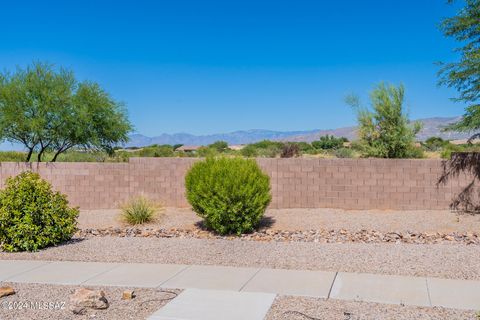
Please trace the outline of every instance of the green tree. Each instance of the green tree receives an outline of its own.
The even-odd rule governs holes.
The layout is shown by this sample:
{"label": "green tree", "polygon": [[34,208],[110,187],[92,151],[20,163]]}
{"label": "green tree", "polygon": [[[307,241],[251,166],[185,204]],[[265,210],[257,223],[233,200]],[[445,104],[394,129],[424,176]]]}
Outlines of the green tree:
{"label": "green tree", "polygon": [[34,63],[25,69],[18,68],[15,73],[3,72],[0,76],[0,138],[5,141],[23,144],[28,152],[25,160],[29,162],[34,151],[38,152],[37,161],[42,161],[45,152],[51,150],[54,154],[51,161],[56,161],[58,155],[75,147],[102,150],[112,153],[115,146],[128,140],[128,134],[132,128],[122,104],[115,101],[98,84],[86,81],[78,82],[75,78],[73,72],[62,68],[58,69],[49,64],[43,63]]}
{"label": "green tree", "polygon": [[320,140],[312,142],[312,146],[318,149],[328,150],[329,149],[338,149],[342,147],[343,147],[344,142],[349,142],[347,141],[349,140],[344,137],[340,137],[338,138],[332,135],[328,135],[322,136],[321,135]]}
{"label": "green tree", "polygon": [[[464,45],[456,49],[460,56],[458,62],[445,63],[441,63],[441,68],[439,72],[440,80],[439,84],[454,88],[459,92],[459,96],[453,100],[466,103],[468,104],[463,117],[460,121],[448,127],[447,129],[457,131],[472,132],[480,129],[480,106],[479,102],[480,98],[480,0],[465,0],[465,6],[459,11],[457,15],[443,20],[440,27],[446,37],[451,37]],[[476,133],[470,139],[480,136],[480,133]],[[448,2],[452,3],[455,1],[451,0]]]}
{"label": "green tree", "polygon": [[226,151],[228,148],[228,143],[226,141],[222,141],[220,140],[208,145],[209,148],[213,148],[214,149],[218,152],[220,153]]}
{"label": "green tree", "polygon": [[350,96],[345,100],[357,111],[358,127],[358,134],[359,138],[358,145],[364,156],[386,158],[403,158],[416,157],[420,156],[418,148],[415,147],[415,136],[421,128],[421,123],[410,123],[403,109],[404,97],[404,89],[403,84],[397,87],[381,83],[372,91],[370,97],[372,106],[372,110],[361,107],[359,98],[356,96]]}

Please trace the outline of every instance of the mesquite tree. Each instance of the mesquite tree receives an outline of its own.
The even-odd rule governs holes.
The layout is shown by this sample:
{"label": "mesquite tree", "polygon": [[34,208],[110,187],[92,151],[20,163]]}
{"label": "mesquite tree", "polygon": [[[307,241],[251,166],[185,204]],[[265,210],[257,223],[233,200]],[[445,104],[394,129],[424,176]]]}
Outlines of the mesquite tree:
{"label": "mesquite tree", "polygon": [[75,147],[111,151],[114,146],[127,141],[132,127],[128,119],[123,105],[115,101],[98,84],[86,81],[78,82],[75,78],[73,72],[62,68],[56,69],[52,65],[44,63],[35,63],[25,69],[18,68],[14,73],[6,72],[0,75],[0,138],[5,141],[23,144],[28,152],[26,158],[27,162],[31,160],[33,152],[37,152],[37,161],[42,161],[46,151],[53,152],[52,161],[56,161],[59,154]]}
{"label": "mesquite tree", "polygon": [[[440,27],[445,36],[453,38],[463,45],[455,50],[459,53],[459,59],[457,62],[445,63],[441,63],[440,76],[440,84],[454,88],[459,92],[459,96],[453,100],[464,102],[468,104],[463,117],[460,121],[450,126],[449,129],[457,131],[474,132],[475,134],[469,140],[480,136],[480,133],[476,133],[480,127],[480,0],[465,0],[465,5],[456,16],[448,18],[442,21]],[[448,1],[451,3],[455,1]]]}

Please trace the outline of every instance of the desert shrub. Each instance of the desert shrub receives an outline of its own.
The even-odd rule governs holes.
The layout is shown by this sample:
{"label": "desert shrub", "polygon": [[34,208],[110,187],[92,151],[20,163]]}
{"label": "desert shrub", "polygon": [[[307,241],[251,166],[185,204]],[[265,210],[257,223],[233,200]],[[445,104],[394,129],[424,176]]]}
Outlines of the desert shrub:
{"label": "desert shrub", "polygon": [[207,146],[214,149],[220,153],[226,151],[228,148],[228,143],[224,141],[217,141],[213,143]]}
{"label": "desert shrub", "polygon": [[264,140],[257,142],[252,144],[250,144],[258,149],[264,149],[273,148],[282,149],[280,148],[284,145],[283,144],[282,142],[268,140]]}
{"label": "desert shrub", "polygon": [[186,192],[187,198],[193,209],[198,215],[204,219],[205,226],[221,234],[240,234],[252,231],[258,224],[271,200],[269,178],[259,167],[253,159],[233,158],[223,158],[209,158],[204,161],[196,162],[186,175]]}
{"label": "desert shrub", "polygon": [[136,225],[151,222],[157,217],[157,215],[163,208],[159,205],[154,203],[143,196],[139,196],[132,199],[125,204],[122,208],[122,217],[125,222],[132,225]]}
{"label": "desert shrub", "polygon": [[349,140],[343,137],[338,138],[332,135],[326,135],[321,137],[320,136],[320,140],[312,142],[312,146],[317,149],[329,150],[330,149],[338,149],[342,147],[343,147],[343,143],[348,141]]}
{"label": "desert shrub", "polygon": [[212,157],[217,155],[218,153],[217,149],[206,146],[203,146],[197,149],[199,150],[196,151],[196,155],[200,157]]}
{"label": "desert shrub", "polygon": [[244,147],[244,148],[240,150],[241,155],[245,157],[254,157],[258,156],[258,149],[254,146],[250,144]]}
{"label": "desert shrub", "polygon": [[480,152],[480,145],[476,144],[462,144],[458,145],[450,143],[445,146],[444,147],[440,154],[441,158],[448,159],[452,158],[451,157],[452,153],[465,152]]}
{"label": "desert shrub", "polygon": [[316,149],[309,143],[305,142],[295,142],[295,144],[297,144],[299,148],[300,152],[305,152],[307,153],[312,151]]}
{"label": "desert shrub", "polygon": [[334,151],[334,155],[338,158],[353,158],[354,156],[354,151],[348,148],[340,148]]}
{"label": "desert shrub", "polygon": [[24,162],[26,157],[26,153],[22,152],[12,151],[1,151],[0,154],[0,162]]}
{"label": "desert shrub", "polygon": [[287,158],[298,157],[300,154],[300,150],[298,145],[294,143],[285,143],[282,148],[282,150],[280,156],[282,158]]}
{"label": "desert shrub", "polygon": [[449,144],[449,141],[443,139],[439,137],[431,137],[422,142],[421,144],[423,148],[427,151],[438,151],[442,149]]}
{"label": "desert shrub", "polygon": [[70,239],[76,230],[76,219],[78,215],[78,209],[69,207],[66,196],[58,192],[53,191],[51,185],[37,174],[32,172],[24,172],[15,177],[7,179],[5,189],[0,192],[0,245],[3,250],[11,252],[16,251],[35,251],[48,246],[57,244]]}
{"label": "desert shrub", "polygon": [[151,145],[153,146],[146,147],[142,149],[137,152],[140,157],[170,157],[174,156],[174,151],[172,146],[168,145]]}

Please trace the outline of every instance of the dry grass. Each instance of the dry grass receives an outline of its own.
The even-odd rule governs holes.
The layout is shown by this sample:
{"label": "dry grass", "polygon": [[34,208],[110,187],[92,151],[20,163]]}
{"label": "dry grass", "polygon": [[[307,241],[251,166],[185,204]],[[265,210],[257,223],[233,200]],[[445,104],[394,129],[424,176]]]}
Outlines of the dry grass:
{"label": "dry grass", "polygon": [[122,212],[121,216],[123,221],[128,224],[133,225],[138,225],[153,222],[158,220],[164,211],[164,207],[160,204],[154,202],[143,196],[138,196],[131,199],[125,204],[122,207]]}

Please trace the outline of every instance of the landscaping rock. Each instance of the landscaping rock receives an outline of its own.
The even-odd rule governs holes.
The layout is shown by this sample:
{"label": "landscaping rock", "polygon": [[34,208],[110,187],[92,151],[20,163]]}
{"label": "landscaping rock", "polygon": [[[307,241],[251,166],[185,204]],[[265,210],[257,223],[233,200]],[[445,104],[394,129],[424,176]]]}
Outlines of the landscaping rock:
{"label": "landscaping rock", "polygon": [[135,296],[135,294],[133,290],[124,290],[122,296],[122,300],[130,300],[134,298]]}
{"label": "landscaping rock", "polygon": [[169,229],[135,228],[130,227],[125,229],[117,228],[83,229],[76,234],[80,237],[106,236],[133,237],[182,238],[213,239],[227,239],[225,240],[238,239],[248,241],[303,242],[328,243],[380,243],[384,242],[391,243],[430,244],[443,243],[460,243],[468,245],[480,245],[480,233],[467,232],[463,233],[459,232],[447,233],[428,233],[406,232],[394,231],[396,232],[382,232],[375,230],[363,230],[354,231],[342,229],[338,230],[301,230],[293,231],[271,230],[262,230],[239,236],[221,236],[202,229],[179,229],[175,228]]}
{"label": "landscaping rock", "polygon": [[13,295],[16,293],[14,289],[12,287],[8,286],[3,286],[5,287],[0,287],[0,298],[8,296]]}
{"label": "landscaping rock", "polygon": [[100,290],[93,290],[85,288],[81,288],[76,290],[70,297],[71,309],[73,313],[78,314],[84,314],[86,310],[82,310],[87,308],[98,309],[105,309],[109,307],[109,303],[105,297],[105,293]]}

